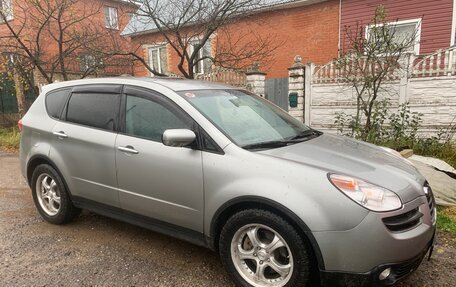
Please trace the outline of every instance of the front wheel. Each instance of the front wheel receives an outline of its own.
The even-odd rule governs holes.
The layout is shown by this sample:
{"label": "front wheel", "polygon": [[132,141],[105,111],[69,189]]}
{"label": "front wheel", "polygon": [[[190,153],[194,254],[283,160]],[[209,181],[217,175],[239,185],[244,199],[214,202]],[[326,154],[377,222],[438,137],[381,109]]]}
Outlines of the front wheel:
{"label": "front wheel", "polygon": [[232,216],[222,229],[219,242],[219,249],[222,262],[238,286],[249,287],[247,286],[262,287],[305,286],[309,285],[310,269],[311,265],[308,246],[293,227],[285,220],[274,213],[263,210],[253,209],[242,211]]}

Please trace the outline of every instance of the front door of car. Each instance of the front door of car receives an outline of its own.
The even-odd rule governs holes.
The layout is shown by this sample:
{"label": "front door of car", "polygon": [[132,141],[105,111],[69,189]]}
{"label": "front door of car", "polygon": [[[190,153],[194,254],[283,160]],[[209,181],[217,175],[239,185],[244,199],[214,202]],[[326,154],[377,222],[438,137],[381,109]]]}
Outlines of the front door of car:
{"label": "front door of car", "polygon": [[123,133],[119,134],[116,141],[116,156],[119,199],[123,209],[131,212],[149,217],[167,223],[202,232],[203,226],[203,190],[202,157],[201,151],[191,147],[175,147],[165,146],[162,142],[162,133],[168,129],[194,129],[194,123],[191,118],[167,98],[149,90],[138,88],[126,87],[123,103]]}

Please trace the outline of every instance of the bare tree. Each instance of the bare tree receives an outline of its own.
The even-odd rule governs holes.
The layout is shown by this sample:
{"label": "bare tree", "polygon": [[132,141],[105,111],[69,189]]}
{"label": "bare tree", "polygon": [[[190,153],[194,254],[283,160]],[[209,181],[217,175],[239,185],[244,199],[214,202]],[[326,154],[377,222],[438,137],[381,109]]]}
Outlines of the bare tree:
{"label": "bare tree", "polygon": [[[104,45],[103,40],[107,33],[103,26],[96,21],[102,12],[103,5],[102,1],[70,0],[25,0],[15,2],[14,21],[7,21],[8,14],[0,10],[0,18],[4,23],[8,33],[0,35],[0,49],[14,55],[22,65],[26,64],[37,71],[48,83],[53,83],[57,74],[64,80],[68,80],[71,74],[77,74],[83,78],[96,71],[102,63],[101,55],[92,55],[87,59],[80,59],[85,52],[101,49]],[[80,65],[85,61],[91,63],[86,63],[87,69],[81,71]]]}
{"label": "bare tree", "polygon": [[378,102],[380,94],[385,93],[391,93],[388,89],[388,80],[395,78],[400,73],[407,70],[409,65],[404,65],[406,55],[412,51],[417,39],[417,31],[406,34],[400,34],[398,33],[394,22],[388,22],[386,10],[383,6],[379,6],[376,10],[373,18],[367,30],[365,26],[358,23],[356,27],[345,27],[345,37],[349,44],[349,49],[336,60],[336,67],[342,71],[338,79],[345,84],[353,88],[356,93],[357,108],[356,115],[352,118],[351,123],[352,135],[359,133],[359,137],[363,139],[367,138],[372,128],[372,117],[375,106]]}
{"label": "bare tree", "polygon": [[[245,68],[254,62],[265,61],[271,56],[281,43],[274,42],[274,36],[262,37],[252,29],[236,29],[229,25],[243,17],[248,17],[254,10],[262,8],[264,4],[264,0],[171,0],[167,1],[153,0],[146,0],[137,12],[135,22],[139,27],[130,26],[130,33],[141,32],[141,28],[148,27],[155,31],[159,36],[155,43],[166,43],[178,57],[177,69],[185,78],[195,78],[195,73],[201,66],[201,62],[208,63],[204,66],[215,65],[230,68]],[[158,73],[147,67],[153,74]]]}

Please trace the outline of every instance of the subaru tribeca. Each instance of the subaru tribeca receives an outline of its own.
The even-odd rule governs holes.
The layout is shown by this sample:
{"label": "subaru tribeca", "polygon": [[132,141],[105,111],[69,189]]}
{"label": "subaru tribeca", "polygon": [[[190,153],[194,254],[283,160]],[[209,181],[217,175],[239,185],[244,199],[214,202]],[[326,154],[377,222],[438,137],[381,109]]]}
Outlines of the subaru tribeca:
{"label": "subaru tribeca", "polygon": [[222,263],[237,285],[262,287],[321,285],[366,286],[394,284],[414,271],[432,246],[435,232],[436,210],[431,188],[422,175],[408,162],[393,151],[348,138],[326,134],[308,127],[268,101],[241,89],[212,83],[178,79],[114,78],[72,81],[45,86],[41,94],[21,121],[22,133],[20,154],[22,171],[30,186],[37,209],[45,220],[54,224],[63,224],[73,219],[84,209],[170,235],[211,249],[219,253]]}

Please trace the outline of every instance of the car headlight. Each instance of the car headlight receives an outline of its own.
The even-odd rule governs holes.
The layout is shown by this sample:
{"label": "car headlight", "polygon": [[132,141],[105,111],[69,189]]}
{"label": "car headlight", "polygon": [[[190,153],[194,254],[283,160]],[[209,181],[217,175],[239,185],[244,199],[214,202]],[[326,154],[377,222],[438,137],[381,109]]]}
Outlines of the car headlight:
{"label": "car headlight", "polygon": [[330,174],[329,179],[331,183],[351,199],[360,205],[372,211],[383,212],[395,210],[402,207],[402,203],[398,195],[393,192],[381,187],[364,181],[359,179],[347,176],[335,174]]}

